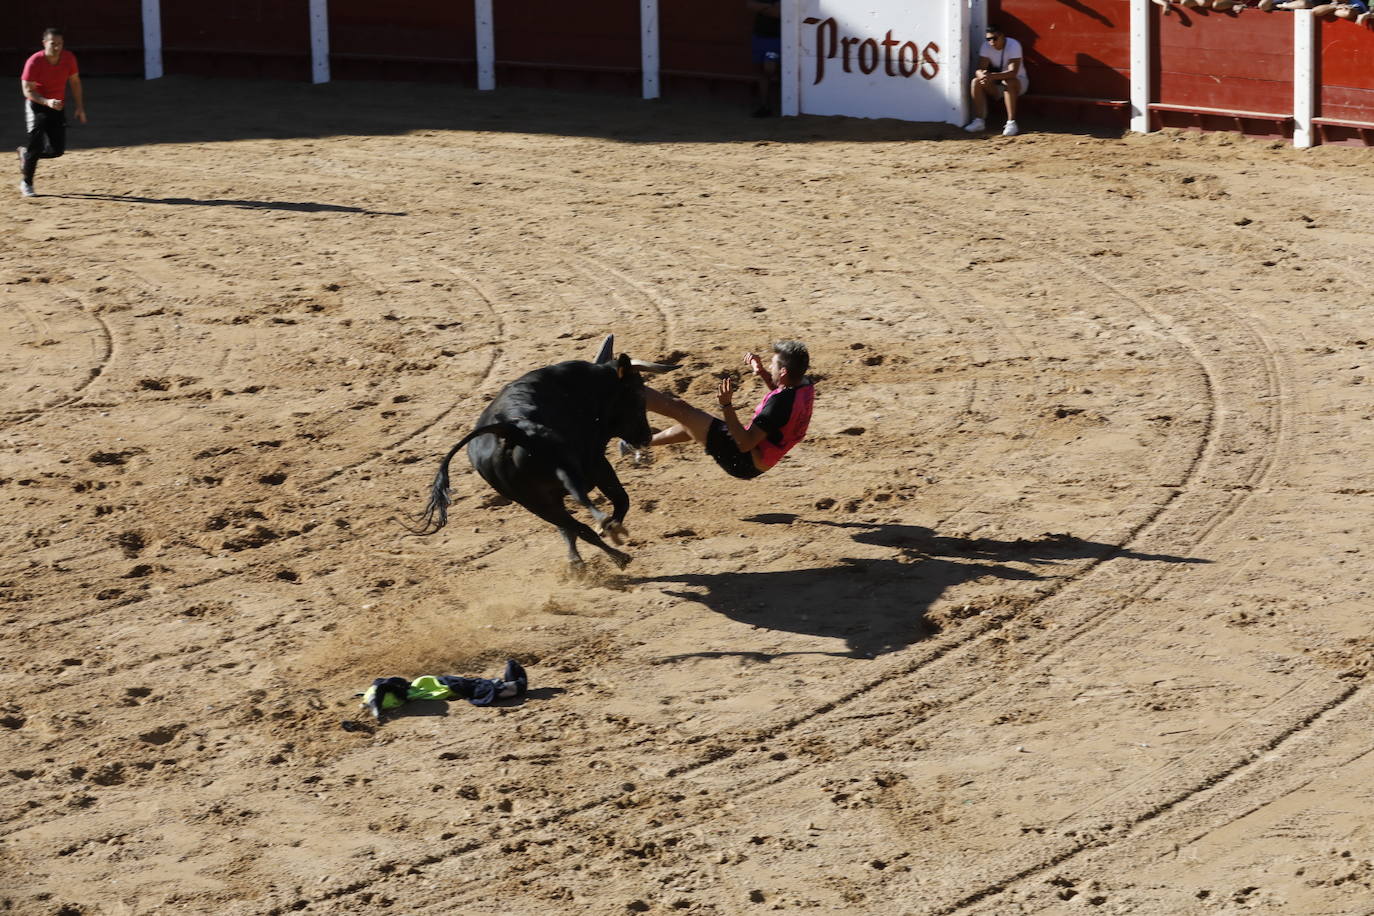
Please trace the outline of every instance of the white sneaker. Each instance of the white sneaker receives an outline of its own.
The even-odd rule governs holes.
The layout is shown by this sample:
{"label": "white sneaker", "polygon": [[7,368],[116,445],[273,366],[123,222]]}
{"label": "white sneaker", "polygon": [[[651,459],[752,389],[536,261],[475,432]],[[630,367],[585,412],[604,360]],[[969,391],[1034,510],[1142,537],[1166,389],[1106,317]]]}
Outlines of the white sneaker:
{"label": "white sneaker", "polygon": [[1010,120],[1006,122],[1002,134],[1004,136],[1015,136],[1019,134],[1019,128],[1016,121]]}
{"label": "white sneaker", "polygon": [[21,181],[18,186],[20,192],[22,196],[29,198],[36,196],[31,182],[22,180]]}
{"label": "white sneaker", "polygon": [[971,133],[977,133],[985,130],[985,121],[981,118],[975,118],[963,127],[964,130]]}

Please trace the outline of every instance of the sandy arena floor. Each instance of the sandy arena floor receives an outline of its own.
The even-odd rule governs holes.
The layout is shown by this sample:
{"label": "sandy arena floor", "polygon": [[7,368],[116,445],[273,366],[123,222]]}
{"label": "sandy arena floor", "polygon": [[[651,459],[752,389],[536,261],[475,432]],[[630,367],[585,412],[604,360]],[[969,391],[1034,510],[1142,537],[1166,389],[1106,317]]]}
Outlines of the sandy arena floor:
{"label": "sandy arena floor", "polygon": [[[21,914],[732,913],[808,910],[879,913],[1374,913],[1374,689],[1370,689],[1374,292],[1374,179],[1367,152],[1178,133],[1118,138],[1066,133],[980,139],[946,127],[808,118],[758,123],[730,107],[543,92],[380,85],[167,81],[88,80],[91,126],[75,129],[69,157],[41,167],[34,201],[5,186],[1,214],[0,912]],[[622,463],[635,561],[622,573],[588,549],[590,581],[570,580],[556,532],[493,495],[458,457],[452,524],[432,539],[405,538],[394,517],[420,511],[439,459],[501,385],[536,365],[589,356],[608,330],[633,355],[682,364],[660,383],[706,408],[718,375],[779,336],[808,340],[820,382],[812,436],[777,469],[749,484],[729,479],[694,449],[667,449],[647,468]],[[494,674],[508,654],[527,662],[535,691],[508,709],[431,702],[376,728],[347,731],[360,691],[378,675]]]}

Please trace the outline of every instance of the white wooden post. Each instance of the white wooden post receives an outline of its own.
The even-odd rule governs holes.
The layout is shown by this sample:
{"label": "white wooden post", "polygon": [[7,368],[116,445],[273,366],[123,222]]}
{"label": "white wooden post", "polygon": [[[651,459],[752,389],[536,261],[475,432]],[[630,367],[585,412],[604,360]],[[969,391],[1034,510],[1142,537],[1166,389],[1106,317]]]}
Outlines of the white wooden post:
{"label": "white wooden post", "polygon": [[141,0],[144,55],[145,79],[156,79],[163,77],[162,41],[160,15],[160,0]]}
{"label": "white wooden post", "polygon": [[309,0],[309,14],[312,72],[312,82],[318,84],[330,81],[329,34],[328,0]]}
{"label": "white wooden post", "polygon": [[1293,145],[1298,148],[1308,148],[1314,144],[1313,119],[1316,89],[1315,82],[1315,17],[1311,9],[1294,11],[1294,31],[1293,112],[1294,122]]}
{"label": "white wooden post", "polygon": [[[980,49],[985,36],[988,23],[987,5],[986,0],[968,0],[967,11],[968,20],[966,33],[969,46]],[[971,83],[972,65],[977,62],[972,60],[970,54],[970,59],[958,69],[966,87]]]}
{"label": "white wooden post", "polygon": [[[958,0],[948,7],[950,18],[947,28],[946,66],[944,70],[947,87],[947,97],[952,100],[947,124],[962,125],[968,122],[970,102],[968,87],[971,75],[970,66],[973,62],[969,50],[970,33],[969,22],[975,13],[970,4]],[[977,47],[981,48],[982,34],[979,34]],[[978,1],[977,6],[982,8],[983,4]],[[983,18],[987,19],[984,9]]]}
{"label": "white wooden post", "polygon": [[801,0],[781,0],[781,31],[779,71],[780,91],[780,115],[785,116],[797,116],[800,112],[801,76]]}
{"label": "white wooden post", "polygon": [[1131,0],[1130,13],[1130,92],[1131,112],[1130,129],[1135,132],[1144,133],[1150,132],[1150,120],[1149,105],[1152,89],[1150,78],[1151,42],[1150,18],[1152,5],[1150,0]]}
{"label": "white wooden post", "polygon": [[659,7],[658,0],[640,0],[641,50],[642,90],[644,99],[657,99],[660,95],[660,51],[659,28]]}
{"label": "white wooden post", "polygon": [[484,91],[493,90],[495,85],[494,58],[495,60],[493,11],[492,0],[474,0],[477,68],[477,89]]}

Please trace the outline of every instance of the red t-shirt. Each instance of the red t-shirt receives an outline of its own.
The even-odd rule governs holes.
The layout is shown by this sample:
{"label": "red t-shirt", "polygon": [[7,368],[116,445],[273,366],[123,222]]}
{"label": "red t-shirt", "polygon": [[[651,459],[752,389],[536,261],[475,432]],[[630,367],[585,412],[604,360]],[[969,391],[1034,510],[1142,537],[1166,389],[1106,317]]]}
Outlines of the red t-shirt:
{"label": "red t-shirt", "polygon": [[56,64],[49,64],[45,52],[41,51],[35,53],[27,60],[21,76],[22,80],[37,83],[39,94],[46,98],[65,100],[67,82],[73,76],[79,75],[77,61],[73,53],[63,49]]}

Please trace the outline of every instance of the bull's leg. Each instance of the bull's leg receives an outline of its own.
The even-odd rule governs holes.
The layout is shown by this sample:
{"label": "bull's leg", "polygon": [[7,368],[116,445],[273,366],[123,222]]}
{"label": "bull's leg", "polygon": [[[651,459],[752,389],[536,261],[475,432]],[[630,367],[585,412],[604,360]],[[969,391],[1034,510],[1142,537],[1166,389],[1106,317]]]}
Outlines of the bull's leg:
{"label": "bull's leg", "polygon": [[607,516],[593,505],[590,499],[588,489],[570,472],[560,466],[555,472],[557,477],[571,497],[588,511],[603,529],[607,520]]}
{"label": "bull's leg", "polygon": [[[624,568],[632,559],[629,555],[610,546],[590,527],[574,518],[563,505],[561,499],[551,501],[546,499],[526,501],[525,506],[533,514],[558,528],[569,546],[569,561],[574,568],[581,568],[583,562],[576,548],[576,538],[581,539],[605,552],[620,568]],[[603,513],[595,513],[602,519],[607,518]]]}
{"label": "bull's leg", "polygon": [[629,498],[610,463],[603,458],[593,469],[595,486],[611,501],[613,509],[610,519],[602,523],[601,531],[618,545],[623,543],[628,534],[623,522],[629,510]]}
{"label": "bull's leg", "polygon": [[565,528],[560,528],[559,530],[566,543],[568,551],[568,559],[570,567],[575,571],[579,573],[585,568],[585,563],[578,552],[576,544],[576,537],[572,532]]}
{"label": "bull's leg", "polygon": [[569,542],[571,552],[576,555],[573,535],[597,547],[606,553],[618,567],[623,569],[631,560],[631,556],[609,545],[591,528],[573,518],[569,517],[569,523],[567,527],[561,529],[564,536]]}

